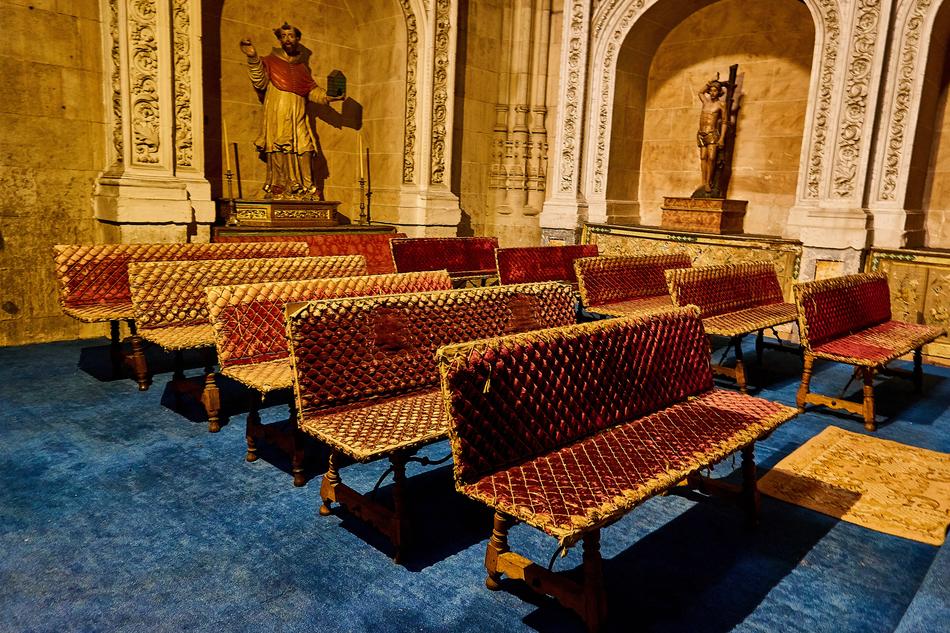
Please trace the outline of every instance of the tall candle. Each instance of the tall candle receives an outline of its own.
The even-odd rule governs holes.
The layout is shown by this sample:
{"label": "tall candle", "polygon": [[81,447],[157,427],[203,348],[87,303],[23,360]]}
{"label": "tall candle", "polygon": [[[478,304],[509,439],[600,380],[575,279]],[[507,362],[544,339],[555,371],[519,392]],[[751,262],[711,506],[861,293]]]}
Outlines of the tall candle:
{"label": "tall candle", "polygon": [[365,151],[366,163],[366,173],[367,187],[367,191],[371,191],[370,170],[370,151],[368,146]]}
{"label": "tall candle", "polygon": [[231,165],[230,150],[230,145],[228,141],[228,135],[226,121],[223,117],[222,119],[222,129],[224,144],[226,164],[226,169],[229,173],[232,167]]}
{"label": "tall candle", "polygon": [[359,178],[362,179],[364,178],[363,151],[362,134],[358,131],[358,151],[359,173]]}

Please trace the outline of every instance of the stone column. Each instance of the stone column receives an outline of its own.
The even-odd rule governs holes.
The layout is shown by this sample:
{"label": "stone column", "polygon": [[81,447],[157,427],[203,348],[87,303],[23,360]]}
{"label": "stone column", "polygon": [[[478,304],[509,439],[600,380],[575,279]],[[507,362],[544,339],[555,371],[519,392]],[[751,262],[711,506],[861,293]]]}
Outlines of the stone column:
{"label": "stone column", "polygon": [[420,0],[400,0],[407,21],[408,37],[406,115],[403,180],[399,196],[399,227],[410,235],[455,236],[461,216],[458,197],[450,191],[453,122],[458,0],[435,0],[424,6]]}
{"label": "stone column", "polygon": [[109,165],[99,176],[95,196],[95,215],[106,241],[137,242],[207,241],[214,218],[214,207],[203,166],[201,68],[200,61],[200,0],[102,0],[106,94],[111,95]]}

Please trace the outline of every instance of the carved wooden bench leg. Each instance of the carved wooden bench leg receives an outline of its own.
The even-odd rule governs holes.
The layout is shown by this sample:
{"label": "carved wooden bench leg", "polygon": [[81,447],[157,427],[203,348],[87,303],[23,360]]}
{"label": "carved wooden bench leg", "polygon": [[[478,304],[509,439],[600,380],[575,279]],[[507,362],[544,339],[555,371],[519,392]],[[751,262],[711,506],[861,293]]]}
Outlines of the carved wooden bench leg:
{"label": "carved wooden bench leg", "polygon": [[799,412],[804,413],[810,385],[815,357],[805,350],[803,360],[803,371],[802,380],[796,396],[796,402]]}
{"label": "carved wooden bench leg", "polygon": [[208,431],[214,433],[219,432],[221,427],[219,415],[220,411],[220,392],[216,384],[216,373],[212,371],[206,374],[205,383],[201,397],[201,401],[206,411],[208,418]]}
{"label": "carved wooden bench leg", "polygon": [[406,455],[398,454],[390,457],[391,466],[393,471],[393,512],[391,532],[391,536],[395,551],[393,559],[397,563],[401,562],[405,551],[406,542],[409,531],[406,526],[408,521],[405,497],[406,477],[405,471],[407,459]]}
{"label": "carved wooden bench leg", "polygon": [[741,467],[743,479],[741,493],[743,504],[747,513],[747,519],[750,526],[755,526],[758,520],[760,505],[760,495],[757,486],[757,471],[754,459],[754,443],[742,449],[742,458]]}
{"label": "carved wooden bench leg", "polygon": [[140,391],[144,391],[148,389],[152,381],[148,371],[147,363],[144,353],[144,345],[142,339],[136,333],[132,338],[131,342],[132,350],[131,360],[133,372]]}
{"label": "carved wooden bench leg", "polygon": [[756,356],[758,365],[762,366],[763,360],[764,344],[764,330],[759,330],[756,337],[755,346]]}
{"label": "carved wooden bench leg", "polygon": [[736,381],[740,391],[743,394],[747,393],[747,386],[742,347],[742,336],[733,337],[733,339],[736,360],[735,375]]}
{"label": "carved wooden bench leg", "polygon": [[502,574],[499,570],[498,561],[500,555],[510,551],[508,540],[508,534],[513,522],[508,516],[496,511],[494,516],[493,529],[488,544],[485,557],[485,565],[487,572],[485,584],[489,590],[496,591],[501,588],[500,582]]}
{"label": "carved wooden bench leg", "polygon": [[874,409],[874,404],[873,381],[874,372],[873,368],[867,367],[862,367],[861,371],[863,379],[863,409],[864,425],[867,430],[872,431],[876,431],[876,425]]}
{"label": "carved wooden bench leg", "polygon": [[606,619],[607,613],[606,593],[604,585],[603,566],[599,548],[600,544],[600,530],[596,530],[585,535],[583,542],[583,568],[584,612],[582,616],[589,631],[593,632],[599,631]]}
{"label": "carved wooden bench leg", "polygon": [[110,356],[112,373],[112,377],[116,378],[121,375],[122,365],[122,355],[120,331],[120,322],[117,320],[110,320]]}
{"label": "carved wooden bench leg", "polygon": [[289,422],[291,426],[292,457],[291,461],[292,465],[293,485],[297,487],[305,486],[307,483],[304,470],[304,456],[305,436],[298,426],[298,418],[295,398],[292,396],[289,406]]}
{"label": "carved wooden bench leg", "polygon": [[260,432],[260,417],[258,403],[254,402],[248,414],[246,422],[246,442],[247,446],[246,459],[247,462],[253,462],[258,459],[257,450],[256,439]]}
{"label": "carved wooden bench leg", "polygon": [[319,509],[320,516],[328,516],[332,513],[331,504],[335,499],[335,493],[334,489],[341,481],[338,469],[340,456],[336,451],[331,451],[328,462],[328,467],[321,484],[320,496],[322,500],[322,504]]}
{"label": "carved wooden bench leg", "polygon": [[913,377],[912,375],[915,393],[921,393],[922,391],[923,376],[922,371],[922,348],[915,348],[913,358],[914,358]]}

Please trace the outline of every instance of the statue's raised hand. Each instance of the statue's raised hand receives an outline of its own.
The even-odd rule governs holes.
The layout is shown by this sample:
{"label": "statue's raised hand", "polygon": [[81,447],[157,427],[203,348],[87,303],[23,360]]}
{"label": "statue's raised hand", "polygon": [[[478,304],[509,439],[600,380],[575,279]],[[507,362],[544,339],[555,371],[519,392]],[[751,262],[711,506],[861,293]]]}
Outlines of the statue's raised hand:
{"label": "statue's raised hand", "polygon": [[252,58],[257,57],[257,52],[250,39],[243,39],[240,43],[240,49],[247,57]]}

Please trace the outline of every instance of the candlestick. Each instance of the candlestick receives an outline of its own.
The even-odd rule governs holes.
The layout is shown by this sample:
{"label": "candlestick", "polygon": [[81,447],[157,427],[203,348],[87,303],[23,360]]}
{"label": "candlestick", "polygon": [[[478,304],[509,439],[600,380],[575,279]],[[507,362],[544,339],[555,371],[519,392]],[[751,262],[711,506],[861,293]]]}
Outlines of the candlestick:
{"label": "candlestick", "polygon": [[364,200],[365,180],[362,176],[358,179],[360,190],[359,206],[360,212],[359,216],[358,223],[362,225],[367,223],[366,206]]}
{"label": "candlestick", "polygon": [[362,180],[364,177],[363,154],[363,149],[362,134],[358,132],[358,151],[359,173],[359,178]]}
{"label": "candlestick", "polygon": [[228,137],[226,121],[223,117],[222,119],[222,129],[224,145],[225,149],[226,169],[230,173],[232,168],[230,157],[230,145],[228,141]]}
{"label": "candlestick", "polygon": [[371,201],[372,191],[371,189],[369,148],[367,147],[365,151],[366,153],[366,178],[367,182],[366,201],[366,224],[372,224],[371,209]]}

